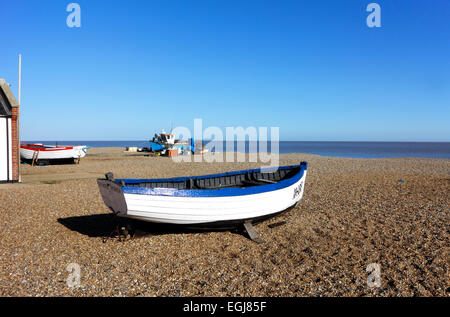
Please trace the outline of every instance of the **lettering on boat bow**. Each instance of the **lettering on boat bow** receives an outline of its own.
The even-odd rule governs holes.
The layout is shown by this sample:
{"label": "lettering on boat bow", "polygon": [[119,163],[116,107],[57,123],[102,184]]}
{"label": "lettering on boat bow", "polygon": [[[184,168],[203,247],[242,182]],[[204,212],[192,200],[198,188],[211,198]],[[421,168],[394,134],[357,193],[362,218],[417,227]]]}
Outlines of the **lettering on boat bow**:
{"label": "lettering on boat bow", "polygon": [[301,195],[303,185],[303,181],[302,180],[296,188],[294,188],[293,200],[294,199],[295,199],[300,195]]}

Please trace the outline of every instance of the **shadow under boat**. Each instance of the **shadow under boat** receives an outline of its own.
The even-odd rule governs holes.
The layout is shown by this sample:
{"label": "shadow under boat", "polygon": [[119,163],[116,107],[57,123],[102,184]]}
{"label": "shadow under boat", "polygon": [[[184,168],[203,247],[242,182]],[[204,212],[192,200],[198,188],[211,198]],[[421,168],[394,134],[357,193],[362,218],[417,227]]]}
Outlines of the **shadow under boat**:
{"label": "shadow under boat", "polygon": [[62,225],[71,230],[90,237],[103,238],[109,237],[116,227],[117,226],[131,226],[135,237],[153,236],[157,235],[191,233],[199,230],[196,230],[175,226],[155,224],[142,221],[116,217],[112,214],[97,214],[99,215],[75,216],[76,217],[58,218],[57,221]]}
{"label": "shadow under boat", "polygon": [[[79,160],[75,158],[68,158],[66,159],[41,159],[34,162],[34,166],[41,166],[56,165],[79,164]],[[31,165],[33,164],[33,160],[29,159],[21,158],[21,164],[26,164]]]}
{"label": "shadow under boat", "polygon": [[[205,233],[210,232],[232,232],[246,237],[249,235],[252,240],[260,243],[265,241],[252,237],[248,227],[246,229],[244,221],[238,221],[234,223],[226,222],[218,222],[200,225],[176,225],[170,224],[154,223],[127,218],[118,217],[111,213],[106,214],[101,214],[60,218],[57,219],[58,222],[71,230],[90,237],[101,238],[109,238],[116,228],[121,227],[126,227],[133,236],[135,238],[173,234]],[[283,214],[296,207],[295,205],[274,215],[266,216],[252,219],[251,224],[256,225],[270,219],[272,223],[268,224],[268,228],[274,228],[287,223],[284,221],[273,222],[272,220],[276,220]]]}

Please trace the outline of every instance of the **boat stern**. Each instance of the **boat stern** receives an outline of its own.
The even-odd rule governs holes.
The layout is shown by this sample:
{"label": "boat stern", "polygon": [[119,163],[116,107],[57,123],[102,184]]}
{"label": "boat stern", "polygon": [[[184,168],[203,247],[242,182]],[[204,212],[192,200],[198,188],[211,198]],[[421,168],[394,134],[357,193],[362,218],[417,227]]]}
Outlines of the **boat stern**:
{"label": "boat stern", "polygon": [[127,213],[127,206],[125,198],[122,189],[121,185],[114,181],[113,174],[111,173],[107,173],[104,179],[97,179],[99,190],[103,200],[107,207],[115,214],[119,216],[125,216]]}

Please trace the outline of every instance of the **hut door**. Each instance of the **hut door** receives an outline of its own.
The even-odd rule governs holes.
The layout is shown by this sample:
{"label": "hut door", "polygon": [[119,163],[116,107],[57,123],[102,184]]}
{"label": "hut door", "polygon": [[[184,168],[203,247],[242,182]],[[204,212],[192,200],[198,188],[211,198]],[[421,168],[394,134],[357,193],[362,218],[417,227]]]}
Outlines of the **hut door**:
{"label": "hut door", "polygon": [[0,117],[0,181],[10,181],[12,172],[11,147],[11,125],[10,118],[4,117]]}

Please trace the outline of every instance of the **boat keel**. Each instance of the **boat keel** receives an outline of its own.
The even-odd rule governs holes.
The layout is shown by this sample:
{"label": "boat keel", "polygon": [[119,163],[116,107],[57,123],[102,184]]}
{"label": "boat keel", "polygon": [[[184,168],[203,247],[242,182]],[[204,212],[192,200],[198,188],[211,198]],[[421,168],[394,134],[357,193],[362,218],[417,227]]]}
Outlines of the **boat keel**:
{"label": "boat keel", "polygon": [[248,221],[244,223],[244,227],[250,239],[258,244],[265,243],[265,241],[260,238],[257,232],[250,221]]}

